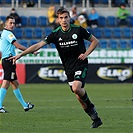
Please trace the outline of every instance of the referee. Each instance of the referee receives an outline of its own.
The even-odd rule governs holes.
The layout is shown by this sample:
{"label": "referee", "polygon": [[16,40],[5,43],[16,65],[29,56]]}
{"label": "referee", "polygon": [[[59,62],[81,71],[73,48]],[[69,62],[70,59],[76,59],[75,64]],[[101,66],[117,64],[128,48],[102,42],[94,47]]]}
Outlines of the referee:
{"label": "referee", "polygon": [[[27,54],[35,51],[38,50],[45,45],[51,43],[55,44],[56,48],[57,49],[63,65],[67,76],[68,82],[69,85],[73,93],[74,93],[81,104],[86,113],[90,116],[93,122],[91,126],[91,128],[96,128],[103,124],[102,123],[101,119],[99,117],[94,105],[90,100],[84,88],[85,84],[85,80],[87,75],[88,67],[88,61],[87,56],[95,49],[98,44],[98,39],[91,34],[85,29],[79,26],[74,25],[70,24],[70,18],[69,11],[68,11],[64,8],[60,8],[57,12],[58,20],[60,25],[57,29],[53,30],[51,34],[46,37],[42,41],[38,43],[33,45],[21,53],[11,58],[9,58],[15,62],[18,59]],[[91,42],[91,43],[88,49],[86,50],[84,43],[84,39],[85,39]]]}
{"label": "referee", "polygon": [[16,73],[16,64],[13,64],[12,60],[8,60],[11,56],[15,56],[15,47],[21,50],[26,50],[26,47],[23,46],[18,43],[16,38],[12,32],[12,31],[15,26],[15,19],[11,16],[7,16],[5,24],[5,28],[3,30],[1,34],[0,41],[0,50],[2,54],[2,65],[4,72],[4,77],[0,90],[0,113],[5,113],[7,112],[2,105],[8,89],[11,83],[13,90],[14,94],[19,102],[20,102],[24,109],[24,111],[28,111],[28,110],[33,108],[35,106],[29,103],[30,102],[25,102],[20,91]]}

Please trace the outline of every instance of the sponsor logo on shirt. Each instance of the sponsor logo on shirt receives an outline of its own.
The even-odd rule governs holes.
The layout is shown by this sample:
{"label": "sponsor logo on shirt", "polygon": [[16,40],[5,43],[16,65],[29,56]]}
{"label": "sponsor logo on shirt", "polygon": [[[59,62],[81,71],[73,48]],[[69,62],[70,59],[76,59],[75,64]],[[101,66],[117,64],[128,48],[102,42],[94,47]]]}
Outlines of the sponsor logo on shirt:
{"label": "sponsor logo on shirt", "polygon": [[73,34],[72,37],[73,39],[77,39],[77,34]]}
{"label": "sponsor logo on shirt", "polygon": [[8,36],[10,40],[15,37],[14,36],[13,34],[9,34]]}
{"label": "sponsor logo on shirt", "polygon": [[77,41],[69,41],[67,42],[61,42],[58,44],[62,47],[69,47],[78,45]]}
{"label": "sponsor logo on shirt", "polygon": [[60,36],[59,41],[62,41],[62,38]]}

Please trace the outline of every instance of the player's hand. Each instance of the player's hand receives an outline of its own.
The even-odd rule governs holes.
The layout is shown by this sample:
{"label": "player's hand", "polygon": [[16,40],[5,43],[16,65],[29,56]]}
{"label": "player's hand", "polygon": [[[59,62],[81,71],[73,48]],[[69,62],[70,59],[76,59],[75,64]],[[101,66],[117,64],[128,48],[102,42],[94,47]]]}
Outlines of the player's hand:
{"label": "player's hand", "polygon": [[83,60],[88,56],[85,54],[80,54],[78,58],[78,59]]}
{"label": "player's hand", "polygon": [[13,64],[15,64],[16,63],[16,59],[17,61],[20,57],[21,59],[21,54],[19,54],[15,56],[9,58],[8,60],[13,60]]}

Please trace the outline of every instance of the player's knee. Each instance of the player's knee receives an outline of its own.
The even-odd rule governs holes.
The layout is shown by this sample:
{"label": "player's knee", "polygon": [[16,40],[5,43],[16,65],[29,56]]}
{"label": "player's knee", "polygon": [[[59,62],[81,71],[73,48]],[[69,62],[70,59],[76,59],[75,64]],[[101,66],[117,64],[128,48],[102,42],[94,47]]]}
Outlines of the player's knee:
{"label": "player's knee", "polygon": [[70,86],[72,92],[76,94],[79,94],[80,92],[80,90],[79,89],[72,86]]}
{"label": "player's knee", "polygon": [[81,88],[77,87],[74,87],[73,85],[72,89],[75,94],[80,94],[80,92]]}

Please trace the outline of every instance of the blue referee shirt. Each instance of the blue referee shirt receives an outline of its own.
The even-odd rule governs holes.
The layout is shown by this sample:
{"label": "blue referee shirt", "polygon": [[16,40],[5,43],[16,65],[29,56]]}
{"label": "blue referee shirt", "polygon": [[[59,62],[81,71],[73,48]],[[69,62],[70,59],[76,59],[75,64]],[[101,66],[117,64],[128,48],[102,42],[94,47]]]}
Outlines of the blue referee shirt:
{"label": "blue referee shirt", "polygon": [[15,47],[12,43],[17,40],[13,33],[9,30],[5,29],[4,29],[1,34],[0,43],[0,50],[2,53],[2,59],[6,58],[12,55],[13,56],[17,55],[16,54],[15,51]]}

